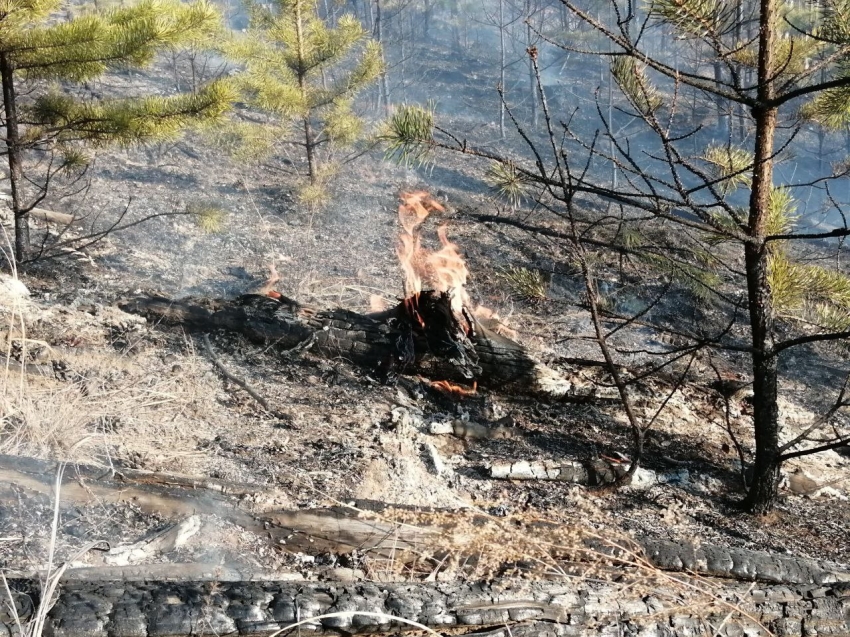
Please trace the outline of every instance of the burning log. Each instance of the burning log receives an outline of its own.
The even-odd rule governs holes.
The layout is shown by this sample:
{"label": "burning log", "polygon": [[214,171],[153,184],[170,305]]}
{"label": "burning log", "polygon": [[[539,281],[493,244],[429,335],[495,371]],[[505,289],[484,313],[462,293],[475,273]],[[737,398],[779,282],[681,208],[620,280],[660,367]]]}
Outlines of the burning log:
{"label": "burning log", "polygon": [[450,308],[450,297],[444,293],[426,291],[405,300],[392,309],[376,314],[361,314],[345,309],[318,310],[282,296],[275,298],[258,295],[245,295],[232,300],[210,299],[192,299],[174,300],[159,296],[142,296],[118,302],[122,310],[199,331],[223,329],[241,334],[257,343],[274,348],[284,357],[292,349],[308,349],[316,355],[329,358],[343,358],[370,371],[385,380],[404,373],[420,374],[432,379],[471,383],[560,396],[591,397],[594,393],[592,387],[574,387],[575,383],[537,361],[523,346],[480,325],[470,312],[462,311],[460,320]]}
{"label": "burning log", "polygon": [[[404,275],[404,299],[394,308],[369,314],[358,314],[345,309],[321,310],[304,306],[270,289],[278,275],[273,269],[261,294],[249,294],[232,300],[186,299],[178,301],[158,296],[133,298],[119,303],[123,310],[205,331],[220,329],[235,331],[264,346],[276,347],[283,355],[305,348],[320,356],[346,359],[365,368],[385,381],[401,373],[416,373],[438,381],[453,381],[553,395],[586,398],[597,394],[596,388],[585,382],[567,379],[536,360],[522,345],[482,323],[475,316],[494,316],[487,308],[474,308],[465,289],[469,272],[457,246],[448,239],[445,224],[436,231],[442,247],[434,252],[423,247],[419,228],[431,213],[445,211],[427,192],[402,193],[398,214],[402,231],[399,236],[397,252]],[[461,397],[465,392],[444,384],[438,388]]]}
{"label": "burning log", "polygon": [[[396,251],[404,274],[404,298],[395,308],[363,315],[344,309],[321,310],[304,306],[270,288],[279,277],[273,268],[261,294],[245,295],[232,300],[186,299],[178,301],[156,296],[131,299],[119,303],[123,310],[205,331],[223,329],[239,332],[253,341],[282,350],[309,349],[320,356],[347,359],[388,380],[401,373],[417,373],[438,381],[459,381],[471,385],[480,384],[583,399],[596,395],[598,390],[587,383],[574,383],[537,361],[521,344],[490,327],[494,314],[485,308],[473,307],[464,287],[470,274],[457,246],[448,239],[445,224],[436,230],[442,247],[434,252],[423,247],[420,227],[431,213],[445,211],[427,192],[402,193],[398,212],[401,229]],[[444,384],[439,388],[459,396],[465,392]]]}

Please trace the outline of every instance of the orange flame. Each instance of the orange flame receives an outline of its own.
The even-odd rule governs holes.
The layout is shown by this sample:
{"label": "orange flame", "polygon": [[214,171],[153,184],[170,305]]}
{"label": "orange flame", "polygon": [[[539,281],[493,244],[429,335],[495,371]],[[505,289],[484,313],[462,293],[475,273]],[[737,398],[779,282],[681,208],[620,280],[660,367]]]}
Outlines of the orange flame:
{"label": "orange flame", "polygon": [[477,392],[477,382],[474,382],[472,387],[468,388],[443,380],[436,381],[431,381],[430,385],[434,388],[453,396],[458,397],[467,397],[475,395]]}
{"label": "orange flame", "polygon": [[422,290],[423,281],[432,286],[436,291],[449,293],[453,311],[460,313],[468,298],[464,287],[469,276],[469,272],[457,246],[448,239],[445,225],[437,229],[442,248],[435,252],[430,252],[422,247],[418,228],[432,212],[444,212],[445,208],[435,200],[425,191],[401,192],[398,214],[403,231],[400,235],[397,251],[405,276],[405,299],[416,297]]}

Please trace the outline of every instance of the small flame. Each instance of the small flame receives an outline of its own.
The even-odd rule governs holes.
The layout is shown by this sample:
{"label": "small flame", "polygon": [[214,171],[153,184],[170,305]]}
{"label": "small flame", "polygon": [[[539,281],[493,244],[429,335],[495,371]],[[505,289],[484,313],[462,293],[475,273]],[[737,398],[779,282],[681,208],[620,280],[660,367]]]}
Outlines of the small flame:
{"label": "small flame", "polygon": [[471,388],[464,387],[444,380],[440,380],[438,381],[431,381],[430,385],[434,388],[456,397],[467,397],[476,395],[477,391],[477,382],[474,382]]}
{"label": "small flame", "polygon": [[[397,251],[405,276],[405,300],[414,298],[422,291],[423,281],[438,291],[449,294],[453,311],[460,313],[468,298],[464,287],[470,274],[457,246],[449,240],[445,224],[439,227],[437,233],[442,246],[440,250],[432,253],[422,247],[418,228],[432,212],[444,212],[445,208],[435,200],[425,191],[401,192],[398,214],[403,231],[400,235]],[[407,303],[412,315],[417,317],[421,323],[421,317],[415,311],[415,300]]]}

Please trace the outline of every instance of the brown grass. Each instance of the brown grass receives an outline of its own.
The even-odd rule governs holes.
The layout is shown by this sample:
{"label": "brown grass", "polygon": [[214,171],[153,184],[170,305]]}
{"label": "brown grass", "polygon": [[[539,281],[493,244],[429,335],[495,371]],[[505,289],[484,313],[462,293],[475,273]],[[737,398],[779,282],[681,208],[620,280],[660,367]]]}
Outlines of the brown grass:
{"label": "brown grass", "polygon": [[[30,339],[31,325],[37,323],[39,336],[45,336],[53,329],[60,334],[87,330],[70,328],[71,313],[58,314],[40,311],[33,303],[21,301],[16,305],[6,305],[7,310],[0,319],[0,453],[96,464],[109,464],[116,455],[126,458],[155,455],[164,461],[185,455],[193,428],[190,424],[202,415],[202,387],[198,380],[202,372],[195,356],[181,359],[183,370],[180,375],[162,374],[160,360],[142,353],[143,364],[116,351],[98,347],[65,347],[61,351],[47,346],[48,351],[67,367],[67,377],[61,380],[26,373],[10,363],[30,360],[34,348],[44,349],[45,339]],[[97,321],[84,313],[79,313],[78,320]],[[89,332],[108,331],[102,326],[94,326]]]}

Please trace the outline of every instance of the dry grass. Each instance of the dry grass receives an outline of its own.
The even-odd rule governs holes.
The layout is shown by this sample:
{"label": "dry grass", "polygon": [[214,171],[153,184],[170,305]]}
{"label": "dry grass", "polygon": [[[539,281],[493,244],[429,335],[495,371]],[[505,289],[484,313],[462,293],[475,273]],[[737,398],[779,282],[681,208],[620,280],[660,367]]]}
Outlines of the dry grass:
{"label": "dry grass", "polygon": [[[197,419],[202,418],[202,387],[198,380],[202,371],[194,355],[182,359],[183,371],[178,375],[161,373],[161,363],[151,356],[139,361],[107,348],[69,347],[58,350],[46,342],[51,331],[63,336],[68,333],[83,334],[90,338],[99,331],[104,340],[108,339],[108,328],[86,313],[45,313],[25,298],[10,296],[1,304],[5,309],[0,318],[0,453],[94,464],[109,464],[116,455],[126,458],[154,456],[164,461],[183,455]],[[47,350],[51,358],[61,361],[67,370],[64,380],[28,373],[20,367],[21,362],[32,362],[35,349]],[[40,339],[30,338],[36,323]],[[39,362],[41,368],[51,369],[51,362]],[[87,325],[74,325],[74,320],[89,321]]]}
{"label": "dry grass", "polygon": [[179,383],[177,378],[126,372],[122,374],[115,372],[128,367],[126,360],[116,355],[96,355],[91,353],[66,358],[72,368],[86,368],[86,379],[67,383],[27,377],[20,372],[4,372],[5,387],[14,389],[0,395],[0,453],[100,464],[117,454],[126,457],[156,455],[164,459],[180,455],[181,442],[186,442],[187,421],[184,417],[192,408],[194,390],[191,384]]}

